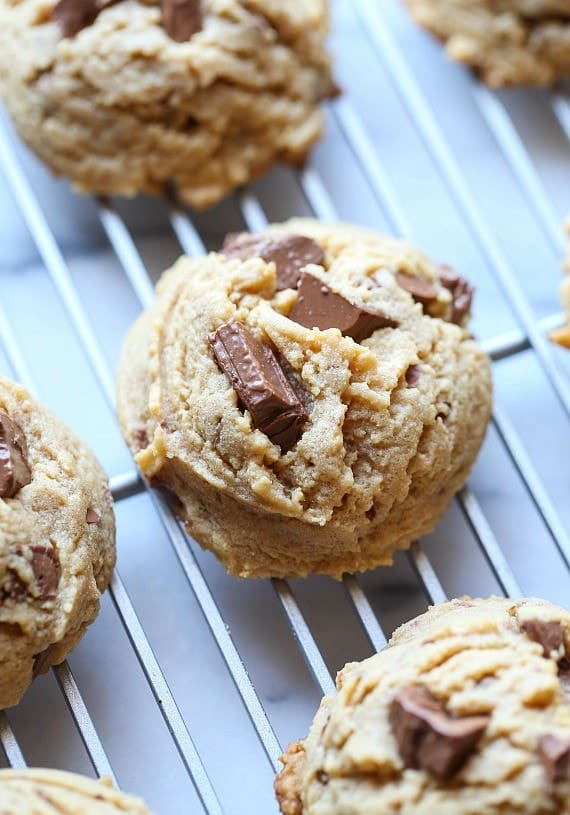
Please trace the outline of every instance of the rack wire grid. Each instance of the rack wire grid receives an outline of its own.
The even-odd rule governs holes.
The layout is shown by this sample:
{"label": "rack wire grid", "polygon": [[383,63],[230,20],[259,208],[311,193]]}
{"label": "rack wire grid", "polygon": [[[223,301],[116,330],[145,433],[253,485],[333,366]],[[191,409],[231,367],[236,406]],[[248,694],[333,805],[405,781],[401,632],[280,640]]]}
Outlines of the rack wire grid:
{"label": "rack wire grid", "polygon": [[[570,104],[563,91],[525,90],[491,93],[462,68],[448,63],[439,45],[412,25],[397,0],[335,0],[333,46],[343,96],[328,105],[328,134],[305,171],[277,170],[208,213],[190,214],[168,200],[110,201],[76,197],[22,148],[5,116],[0,116],[0,370],[24,383],[89,441],[110,473],[118,521],[119,564],[99,617],[69,661],[35,683],[19,707],[0,715],[0,737],[6,766],[52,766],[114,778],[121,787],[142,795],[159,815],[277,812],[271,785],[281,749],[306,733],[322,693],[332,690],[334,673],[347,661],[361,659],[382,648],[393,628],[435,602],[463,594],[538,595],[567,606],[570,594],[569,471],[570,354],[549,344],[548,331],[562,322],[557,295],[563,246],[562,220],[570,209]],[[267,221],[311,213],[327,221],[343,219],[409,238],[438,260],[451,263],[478,285],[473,330],[494,360],[495,410],[486,443],[470,480],[435,533],[396,556],[395,565],[337,582],[316,576],[305,581],[235,581],[185,534],[161,497],[146,490],[120,437],[113,410],[114,378],[122,337],[139,312],[152,300],[155,279],[183,251],[193,256],[218,247],[227,231],[263,229]]]}

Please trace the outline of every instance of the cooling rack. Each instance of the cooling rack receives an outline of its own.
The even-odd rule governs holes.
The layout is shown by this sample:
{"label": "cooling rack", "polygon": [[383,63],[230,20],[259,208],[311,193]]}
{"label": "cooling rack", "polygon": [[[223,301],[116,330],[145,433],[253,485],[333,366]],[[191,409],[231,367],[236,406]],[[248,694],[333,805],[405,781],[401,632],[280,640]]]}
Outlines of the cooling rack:
{"label": "cooling rack", "polygon": [[[19,144],[5,116],[0,119],[0,369],[28,386],[89,440],[110,473],[118,520],[119,564],[100,616],[69,661],[36,682],[19,708],[0,714],[0,739],[7,766],[52,766],[112,777],[123,788],[142,794],[159,815],[277,812],[270,784],[285,744],[305,734],[322,693],[332,690],[334,673],[345,663],[381,649],[395,626],[450,595],[535,594],[567,606],[570,593],[569,411],[570,407],[570,355],[550,344],[547,333],[562,322],[557,296],[563,243],[562,220],[570,210],[570,104],[564,90],[489,92],[460,67],[448,64],[439,46],[412,25],[399,4],[390,0],[336,0],[333,43],[343,95],[328,106],[328,135],[302,173],[279,169],[209,213],[191,214],[168,200],[108,201],[74,197],[64,182],[56,182]],[[411,239],[438,260],[452,263],[479,286],[473,329],[494,361],[495,410],[488,438],[471,479],[435,533],[397,556],[393,567],[334,582],[329,580],[237,582],[186,536],[162,497],[145,489],[122,442],[113,416],[114,378],[122,336],[139,311],[151,302],[156,278],[182,251],[194,256],[219,246],[227,230],[256,229],[294,214],[353,221]]]}

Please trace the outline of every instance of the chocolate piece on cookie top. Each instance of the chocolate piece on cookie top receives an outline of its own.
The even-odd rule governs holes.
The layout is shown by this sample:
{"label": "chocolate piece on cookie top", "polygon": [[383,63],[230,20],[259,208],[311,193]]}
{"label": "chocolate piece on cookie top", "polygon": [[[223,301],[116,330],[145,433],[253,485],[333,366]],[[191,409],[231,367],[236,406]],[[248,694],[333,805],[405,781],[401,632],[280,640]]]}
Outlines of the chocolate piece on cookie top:
{"label": "chocolate piece on cookie top", "polygon": [[451,319],[452,323],[461,324],[465,315],[469,313],[475,289],[466,279],[460,275],[451,267],[447,265],[441,265],[439,271],[440,283],[451,292],[453,300],[453,306]]}
{"label": "chocolate piece on cookie top", "polygon": [[243,407],[251,413],[253,426],[264,433],[285,452],[294,446],[308,417],[302,398],[288,378],[273,346],[268,343],[261,342],[242,324],[235,320],[229,320],[208,336],[217,364],[228,377]]}
{"label": "chocolate piece on cookie top", "polygon": [[553,656],[562,658],[565,654],[565,648],[564,631],[560,622],[556,621],[544,621],[537,619],[529,619],[523,621],[520,626],[522,630],[530,640],[534,641],[542,646],[545,658]]}
{"label": "chocolate piece on cookie top", "polygon": [[[202,29],[203,23],[203,12],[201,0],[161,0],[162,18],[162,24],[169,37],[176,42],[181,43],[190,40],[192,36]],[[73,37],[83,29],[93,24],[100,12],[122,0],[59,0],[53,11],[53,16],[59,26],[64,37]]]}
{"label": "chocolate piece on cookie top", "polygon": [[61,568],[58,561],[56,552],[52,546],[37,544],[31,547],[32,555],[31,564],[39,594],[40,599],[44,600],[51,599],[55,599],[57,593],[57,589],[61,575]]}
{"label": "chocolate piece on cookie top", "polygon": [[417,301],[425,305],[436,299],[438,294],[438,291],[434,283],[425,278],[412,275],[405,272],[396,272],[396,281],[399,286],[406,291]]}
{"label": "chocolate piece on cookie top", "polygon": [[551,784],[570,779],[570,741],[558,737],[552,734],[546,734],[539,739],[538,746],[538,756],[546,771],[547,777]]}
{"label": "chocolate piece on cookie top", "polygon": [[484,715],[459,717],[452,716],[440,701],[421,685],[411,685],[401,689],[392,700],[389,711],[389,721],[403,761],[406,767],[424,769],[442,780],[448,780],[460,770],[473,752],[489,721],[489,717]]}
{"label": "chocolate piece on cookie top", "polygon": [[344,336],[348,336],[358,342],[370,337],[378,328],[397,327],[398,323],[382,312],[354,304],[341,295],[335,292],[319,278],[305,272],[301,276],[297,298],[289,315],[290,319],[308,328],[317,328],[321,330],[332,328],[338,328]]}
{"label": "chocolate piece on cookie top", "polygon": [[0,498],[13,498],[21,488],[31,483],[31,470],[28,460],[28,451],[24,433],[18,424],[13,421],[4,413],[0,411]]}
{"label": "chocolate piece on cookie top", "polygon": [[253,235],[249,233],[228,234],[220,251],[229,258],[238,258],[243,260],[255,257],[260,257],[266,262],[274,262],[276,267],[277,291],[297,287],[301,274],[302,269],[309,264],[323,265],[324,253],[320,245],[310,238],[300,235],[288,235],[271,237],[262,235]]}

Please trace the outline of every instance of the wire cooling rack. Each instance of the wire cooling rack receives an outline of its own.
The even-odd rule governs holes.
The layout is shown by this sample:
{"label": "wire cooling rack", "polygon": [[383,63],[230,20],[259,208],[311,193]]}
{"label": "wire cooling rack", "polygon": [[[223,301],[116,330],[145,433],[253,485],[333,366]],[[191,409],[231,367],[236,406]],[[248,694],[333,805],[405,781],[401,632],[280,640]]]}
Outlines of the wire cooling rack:
{"label": "wire cooling rack", "polygon": [[[0,369],[28,386],[88,439],[109,471],[118,515],[119,563],[100,616],[69,661],[35,683],[19,708],[0,714],[0,738],[7,766],[51,766],[110,776],[123,788],[140,793],[159,815],[277,812],[270,785],[282,747],[305,734],[322,692],[331,691],[335,670],[382,647],[393,628],[433,603],[458,594],[535,594],[567,606],[570,594],[569,471],[570,355],[550,345],[547,332],[562,322],[557,299],[564,216],[570,211],[570,104],[563,91],[519,90],[492,94],[461,68],[447,63],[440,47],[412,24],[393,0],[336,0],[333,45],[344,95],[328,106],[328,136],[316,151],[311,166],[300,173],[279,169],[207,214],[190,215],[174,202],[144,199],[131,202],[75,198],[64,182],[55,182],[19,144],[6,118],[0,120]],[[152,301],[155,278],[182,251],[194,256],[219,246],[226,231],[261,229],[270,221],[311,213],[324,220],[346,219],[411,239],[438,260],[450,262],[478,284],[474,330],[495,362],[495,410],[488,438],[472,477],[434,534],[396,557],[395,566],[335,582],[330,580],[237,582],[187,537],[160,496],[146,491],[121,440],[113,415],[114,379],[121,339],[138,312]]]}

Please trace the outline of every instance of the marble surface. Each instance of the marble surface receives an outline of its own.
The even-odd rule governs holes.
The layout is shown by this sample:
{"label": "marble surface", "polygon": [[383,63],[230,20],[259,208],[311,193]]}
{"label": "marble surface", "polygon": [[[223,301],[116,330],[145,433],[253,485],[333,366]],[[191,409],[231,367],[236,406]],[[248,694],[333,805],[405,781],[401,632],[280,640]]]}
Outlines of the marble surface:
{"label": "marble surface", "polygon": [[[437,259],[453,264],[478,285],[473,331],[484,340],[517,327],[517,320],[474,233],[427,148],[356,11],[375,6],[434,114],[484,221],[506,263],[513,269],[537,319],[559,311],[560,245],[545,227],[482,117],[480,92],[469,74],[446,61],[438,44],[414,27],[395,0],[336,0],[333,43],[344,98],[364,126],[414,240]],[[117,507],[120,572],[227,814],[277,813],[272,793],[272,772],[223,660],[147,495],[124,500]],[[89,441],[112,476],[127,472],[132,466],[115,421],[16,204],[0,161],[0,302],[38,395]],[[202,810],[112,603],[107,597],[102,614],[69,661],[121,785],[144,796],[158,815],[184,815]],[[243,583],[229,578],[212,558],[190,543],[282,745],[304,734],[320,698],[270,582]],[[22,165],[69,267],[110,370],[115,371],[122,337],[139,310],[137,299],[102,230],[94,200],[75,196],[64,181],[55,181],[17,141],[6,119],[1,119],[0,142]],[[470,484],[523,591],[568,605],[570,574],[493,427]],[[513,425],[554,506],[566,537],[570,531],[568,420],[533,351],[495,365],[496,400]],[[546,91],[520,90],[497,94],[533,160],[552,223],[561,222],[570,209],[570,150],[567,136],[553,113],[552,98]],[[9,718],[29,763],[93,772],[53,675],[40,679]],[[314,154],[313,163],[341,218],[388,231],[390,221],[368,176],[345,141],[335,104],[330,106],[327,138]],[[318,577],[292,585],[331,672],[372,651],[342,585]],[[424,544],[448,595],[501,593],[500,587],[460,507],[455,503],[439,529]],[[406,555],[400,555],[393,568],[368,573],[360,579],[386,632],[426,607],[427,600]],[[163,200],[117,202],[153,279],[181,253]],[[254,189],[270,219],[310,212],[295,174],[280,168],[255,184]],[[218,246],[225,232],[243,227],[237,202],[233,199],[194,219],[209,248]],[[563,376],[570,377],[570,354],[553,347],[552,357]],[[10,362],[0,348],[0,371],[11,374]]]}

